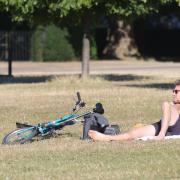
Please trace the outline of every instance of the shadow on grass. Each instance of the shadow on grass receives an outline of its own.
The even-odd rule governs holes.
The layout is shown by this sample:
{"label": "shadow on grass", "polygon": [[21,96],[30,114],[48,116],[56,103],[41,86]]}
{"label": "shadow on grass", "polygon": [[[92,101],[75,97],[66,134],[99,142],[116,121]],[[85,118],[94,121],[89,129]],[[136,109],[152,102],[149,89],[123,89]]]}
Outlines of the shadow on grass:
{"label": "shadow on grass", "polygon": [[68,132],[66,133],[56,133],[53,135],[49,135],[42,137],[37,136],[30,140],[25,143],[31,143],[35,142],[44,141],[50,139],[56,138],[60,138],[73,137],[73,134],[72,134]]}
{"label": "shadow on grass", "polygon": [[54,77],[52,76],[21,76],[17,77],[11,76],[2,76],[1,74],[0,79],[0,84],[4,84],[19,83],[36,83],[45,82],[52,79]]}
{"label": "shadow on grass", "polygon": [[147,88],[153,88],[165,90],[172,89],[174,88],[174,84],[172,83],[151,83],[147,84],[138,84],[124,85],[128,87],[132,87]]}
{"label": "shadow on grass", "polygon": [[[127,75],[105,75],[101,76],[106,80],[111,81],[130,81],[147,80],[152,78],[148,76],[146,76],[134,75],[130,74],[125,74]],[[138,83],[134,84],[122,85],[123,86],[131,87],[144,88],[154,88],[159,89],[166,90],[174,88],[174,83],[151,83],[139,84]]]}
{"label": "shadow on grass", "polygon": [[120,75],[116,75],[110,74],[108,75],[102,75],[101,77],[105,79],[105,80],[112,81],[132,81],[145,79],[149,79],[151,77],[146,76],[134,75],[130,74]]}
{"label": "shadow on grass", "polygon": [[[50,75],[46,76],[45,75],[41,76],[20,76],[14,77],[16,76],[10,76],[0,75],[0,84],[4,84],[21,83],[38,83],[45,82],[51,80],[55,77],[54,75]],[[149,77],[145,76],[133,75],[129,74],[125,75],[116,75],[111,74],[107,75],[98,75],[101,77],[106,80],[111,81],[132,81],[145,79],[149,79]],[[80,75],[77,75],[77,74],[73,76],[78,76],[76,77],[80,78]],[[68,78],[68,75],[64,75],[62,76],[67,76]],[[92,77],[94,76],[92,75],[91,75]]]}

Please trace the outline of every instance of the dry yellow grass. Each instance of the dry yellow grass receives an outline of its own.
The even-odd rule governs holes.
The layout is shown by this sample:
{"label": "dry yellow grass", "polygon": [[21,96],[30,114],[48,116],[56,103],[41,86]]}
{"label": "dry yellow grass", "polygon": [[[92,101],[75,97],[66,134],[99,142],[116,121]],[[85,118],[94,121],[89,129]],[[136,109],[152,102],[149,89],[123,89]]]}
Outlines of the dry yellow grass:
{"label": "dry yellow grass", "polygon": [[[80,138],[82,131],[82,124],[77,124],[73,126],[66,127],[61,131],[59,131],[57,137],[23,145],[7,146],[0,145],[0,179],[13,179],[17,180],[32,179],[64,179],[68,180],[77,179],[79,180],[90,179],[179,179],[180,164],[178,160],[180,157],[180,140],[174,140],[155,142],[151,141],[147,142],[139,141],[117,142],[101,142],[81,141]],[[122,132],[138,123],[151,123],[157,120],[161,117],[161,103],[166,100],[171,100],[171,89],[173,82],[178,78],[173,76],[171,72],[164,77],[159,75],[143,74],[135,74],[124,77],[123,75],[99,76],[93,76],[87,79],[82,80],[77,77],[70,76],[64,77],[56,77],[44,83],[4,84],[0,84],[0,117],[1,121],[0,132],[0,140],[8,132],[14,129],[16,121],[35,123],[51,120],[68,113],[73,104],[73,96],[77,90],[80,92],[83,99],[87,102],[88,108],[93,107],[96,102],[102,102],[105,108],[105,115],[109,120],[110,123],[116,123],[120,125]]]}

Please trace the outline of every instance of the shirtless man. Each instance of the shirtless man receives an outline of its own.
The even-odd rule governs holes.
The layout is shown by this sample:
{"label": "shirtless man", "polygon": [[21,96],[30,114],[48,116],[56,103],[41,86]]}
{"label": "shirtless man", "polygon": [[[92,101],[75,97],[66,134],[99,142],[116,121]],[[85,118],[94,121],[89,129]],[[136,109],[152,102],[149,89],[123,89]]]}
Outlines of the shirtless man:
{"label": "shirtless man", "polygon": [[145,136],[153,136],[153,139],[158,140],[164,139],[165,136],[176,135],[180,135],[180,80],[179,80],[175,82],[175,87],[172,92],[173,92],[173,102],[164,102],[162,106],[162,118],[163,119],[158,122],[143,127],[137,128],[132,129],[124,133],[117,135],[107,135],[100,133],[96,131],[91,130],[90,129],[88,134],[93,140],[98,141],[123,141],[135,139]]}

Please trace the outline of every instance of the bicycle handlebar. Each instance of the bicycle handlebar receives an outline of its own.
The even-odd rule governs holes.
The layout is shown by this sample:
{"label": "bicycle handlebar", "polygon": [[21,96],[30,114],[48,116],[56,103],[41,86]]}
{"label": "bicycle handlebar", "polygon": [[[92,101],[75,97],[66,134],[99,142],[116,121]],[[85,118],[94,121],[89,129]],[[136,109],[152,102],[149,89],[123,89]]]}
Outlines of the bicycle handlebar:
{"label": "bicycle handlebar", "polygon": [[77,92],[78,103],[79,102],[81,102],[81,97],[79,92]]}
{"label": "bicycle handlebar", "polygon": [[80,107],[84,107],[85,105],[85,101],[84,103],[81,99],[81,96],[79,92],[77,92],[77,96],[78,100],[76,103],[76,105],[78,105]]}
{"label": "bicycle handlebar", "polygon": [[85,101],[84,103],[81,99],[81,96],[79,92],[77,92],[77,100],[75,104],[75,106],[72,111],[74,112],[85,106]]}

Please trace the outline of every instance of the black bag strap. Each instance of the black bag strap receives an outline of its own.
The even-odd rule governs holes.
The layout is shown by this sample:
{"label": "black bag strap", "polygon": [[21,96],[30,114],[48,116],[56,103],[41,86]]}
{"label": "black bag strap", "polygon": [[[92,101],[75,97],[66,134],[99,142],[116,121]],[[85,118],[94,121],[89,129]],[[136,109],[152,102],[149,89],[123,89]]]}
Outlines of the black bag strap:
{"label": "black bag strap", "polygon": [[85,116],[84,117],[83,129],[83,133],[81,139],[86,139],[90,138],[88,136],[88,131],[91,129],[98,131],[103,133],[106,127],[109,126],[108,120],[101,114],[97,113],[92,113],[90,114],[89,114]]}
{"label": "black bag strap", "polygon": [[93,113],[95,119],[97,123],[100,127],[100,128],[104,128],[108,126],[109,126],[108,120],[101,114],[97,113]]}

